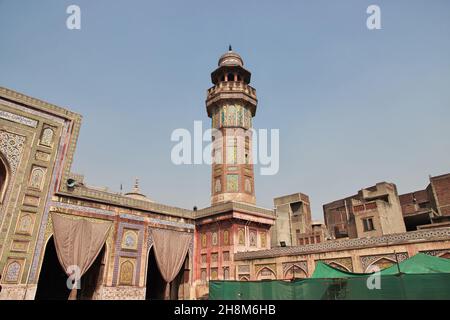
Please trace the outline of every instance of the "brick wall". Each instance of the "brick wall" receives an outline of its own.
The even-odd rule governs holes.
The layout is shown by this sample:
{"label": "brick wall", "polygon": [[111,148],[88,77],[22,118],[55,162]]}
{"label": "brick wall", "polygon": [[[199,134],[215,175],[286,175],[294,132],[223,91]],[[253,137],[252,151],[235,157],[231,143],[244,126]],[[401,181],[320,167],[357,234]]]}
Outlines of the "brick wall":
{"label": "brick wall", "polygon": [[437,208],[440,214],[444,216],[450,216],[450,174],[445,174],[445,175],[433,177],[430,180],[436,200]]}

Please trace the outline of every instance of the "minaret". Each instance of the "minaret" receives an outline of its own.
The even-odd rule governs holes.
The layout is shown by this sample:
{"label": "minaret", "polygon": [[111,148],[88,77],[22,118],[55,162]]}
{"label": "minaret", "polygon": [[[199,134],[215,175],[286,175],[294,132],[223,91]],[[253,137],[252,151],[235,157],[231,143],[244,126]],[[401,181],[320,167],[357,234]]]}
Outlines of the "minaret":
{"label": "minaret", "polygon": [[212,120],[212,128],[217,129],[213,135],[213,148],[212,153],[213,159],[212,168],[211,205],[223,202],[234,201],[255,204],[254,175],[252,152],[252,119],[255,115],[257,104],[256,90],[250,86],[251,73],[243,67],[244,63],[240,55],[234,52],[230,46],[229,51],[221,56],[218,62],[218,68],[210,74],[213,85],[207,92],[206,107],[208,115]]}

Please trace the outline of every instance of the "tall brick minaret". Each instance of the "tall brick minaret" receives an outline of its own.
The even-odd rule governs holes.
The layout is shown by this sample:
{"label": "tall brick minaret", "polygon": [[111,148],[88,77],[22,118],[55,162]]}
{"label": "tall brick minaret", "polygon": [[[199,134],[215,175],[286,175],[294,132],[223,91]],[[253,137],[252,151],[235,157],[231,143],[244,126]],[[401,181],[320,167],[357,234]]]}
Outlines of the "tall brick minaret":
{"label": "tall brick minaret", "polygon": [[252,152],[252,119],[255,115],[257,104],[256,90],[250,86],[251,73],[243,67],[244,63],[240,55],[234,52],[230,46],[229,51],[221,56],[218,62],[218,68],[210,74],[213,85],[207,92],[206,107],[208,115],[212,120],[212,128],[217,129],[216,133],[213,133],[213,148],[212,152],[213,158],[212,170],[211,201],[212,205],[223,202],[234,201],[255,204],[254,175]]}

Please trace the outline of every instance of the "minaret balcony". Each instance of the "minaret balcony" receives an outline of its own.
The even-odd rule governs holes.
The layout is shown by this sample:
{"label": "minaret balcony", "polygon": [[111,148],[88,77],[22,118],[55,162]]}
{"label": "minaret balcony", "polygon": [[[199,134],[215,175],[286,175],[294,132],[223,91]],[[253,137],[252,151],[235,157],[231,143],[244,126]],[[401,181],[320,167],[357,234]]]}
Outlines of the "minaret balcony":
{"label": "minaret balcony", "polygon": [[256,109],[257,102],[256,89],[247,84],[242,81],[223,81],[212,87],[207,90],[207,96],[206,103],[208,114],[208,116],[211,116],[211,112],[210,108],[214,105],[221,100],[243,100],[250,104],[254,108],[251,108],[252,112],[252,116],[254,116]]}

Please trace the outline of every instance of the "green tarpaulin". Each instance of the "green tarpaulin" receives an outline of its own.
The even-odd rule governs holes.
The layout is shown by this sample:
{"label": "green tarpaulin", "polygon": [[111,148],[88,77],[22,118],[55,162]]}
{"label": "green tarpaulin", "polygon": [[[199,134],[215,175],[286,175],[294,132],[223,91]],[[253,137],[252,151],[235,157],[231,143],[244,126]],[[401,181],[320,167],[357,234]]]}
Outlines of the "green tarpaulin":
{"label": "green tarpaulin", "polygon": [[398,274],[399,268],[401,273],[410,274],[418,274],[441,273],[450,273],[450,259],[447,259],[436,257],[421,253],[418,253],[412,257],[401,262],[400,262],[397,267],[397,263],[381,271],[381,275],[387,275]]}
{"label": "green tarpaulin", "polygon": [[366,276],[370,274],[361,273],[357,273],[347,272],[333,267],[323,262],[319,261],[318,263],[317,261],[316,267],[313,274],[310,278],[346,278],[355,277]]}
{"label": "green tarpaulin", "polygon": [[[445,273],[450,273],[450,260],[436,257],[422,253],[418,253],[412,257],[401,262],[397,265],[396,263],[390,267],[381,270],[381,275],[393,275],[398,274],[400,269],[400,273],[411,274]],[[323,262],[317,262],[315,270],[311,278],[345,278],[367,276],[371,273],[357,273],[347,272],[333,267]]]}
{"label": "green tarpaulin", "polygon": [[427,255],[420,253],[410,258],[383,270],[379,274],[379,287],[376,286],[375,274],[366,274],[346,272],[332,267],[322,262],[318,262],[312,278],[292,281],[271,280],[267,281],[211,281],[209,287],[209,298],[213,300],[221,299],[232,300],[298,300],[351,300],[358,299],[369,300],[392,299],[396,300],[415,299],[441,299],[450,300],[450,260]]}
{"label": "green tarpaulin", "polygon": [[380,277],[379,288],[370,289],[367,283],[374,284],[373,279],[368,276],[334,279],[325,279],[313,278],[292,281],[292,282],[278,280],[262,281],[210,281],[209,288],[209,299],[214,300],[416,300],[420,299],[445,300],[450,300],[450,273],[431,273],[429,274],[416,274],[386,275]]}

